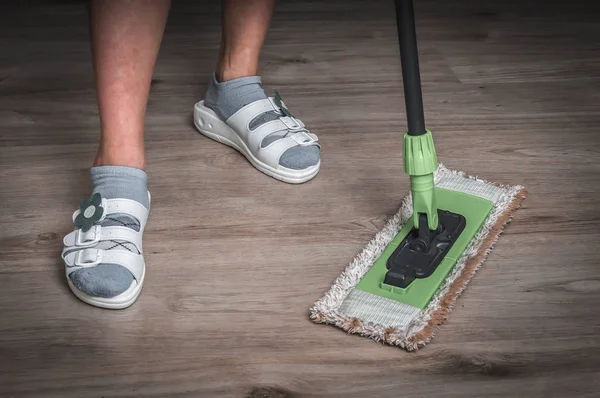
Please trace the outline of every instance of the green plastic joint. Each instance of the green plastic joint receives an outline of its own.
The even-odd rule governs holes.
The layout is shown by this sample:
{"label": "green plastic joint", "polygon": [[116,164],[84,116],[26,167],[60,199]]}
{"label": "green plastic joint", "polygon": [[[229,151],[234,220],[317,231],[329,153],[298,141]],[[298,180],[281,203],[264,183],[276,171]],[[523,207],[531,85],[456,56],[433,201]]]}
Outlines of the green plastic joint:
{"label": "green plastic joint", "polygon": [[419,214],[423,213],[427,215],[428,226],[430,230],[434,230],[438,228],[438,216],[433,173],[421,176],[410,176],[411,189],[413,202],[413,223],[415,228],[419,229]]}
{"label": "green plastic joint", "polygon": [[436,152],[431,131],[427,130],[425,134],[417,136],[412,136],[407,133],[404,134],[403,157],[404,170],[410,177],[411,189],[413,201],[413,223],[416,229],[419,227],[419,213],[426,213],[430,230],[437,229],[438,225],[438,218],[435,194],[434,173],[437,169],[438,165]]}
{"label": "green plastic joint", "polygon": [[438,166],[437,157],[431,131],[427,130],[425,134],[416,136],[412,136],[407,133],[404,134],[403,153],[403,159],[404,171],[410,176],[418,176],[432,174],[437,170]]}

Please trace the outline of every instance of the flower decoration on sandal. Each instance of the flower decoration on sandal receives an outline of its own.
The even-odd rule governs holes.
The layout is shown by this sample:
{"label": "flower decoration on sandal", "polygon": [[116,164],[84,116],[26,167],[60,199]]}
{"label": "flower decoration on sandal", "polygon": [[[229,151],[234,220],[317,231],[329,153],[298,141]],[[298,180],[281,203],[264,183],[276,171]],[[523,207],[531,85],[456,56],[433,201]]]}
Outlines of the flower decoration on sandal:
{"label": "flower decoration on sandal", "polygon": [[79,214],[75,217],[74,222],[75,226],[79,228],[84,232],[90,230],[95,223],[102,220],[104,216],[105,209],[103,205],[103,199],[99,193],[96,193],[88,199],[82,199],[80,203]]}
{"label": "flower decoration on sandal", "polygon": [[289,110],[285,105],[279,92],[275,90],[274,102],[281,110],[286,116],[293,118],[295,118],[295,117]]}

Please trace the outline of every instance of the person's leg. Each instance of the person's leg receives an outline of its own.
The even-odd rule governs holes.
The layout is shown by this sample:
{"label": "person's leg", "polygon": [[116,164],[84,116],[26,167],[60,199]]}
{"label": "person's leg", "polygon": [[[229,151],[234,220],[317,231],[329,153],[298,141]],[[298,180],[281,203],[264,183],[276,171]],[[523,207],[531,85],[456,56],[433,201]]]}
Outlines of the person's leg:
{"label": "person's leg", "polygon": [[218,62],[216,68],[216,77],[219,82],[228,81],[241,77],[254,76],[258,74],[259,56],[273,15],[275,0],[222,0],[222,30],[221,43]]}
{"label": "person's leg", "polygon": [[[125,199],[137,202],[149,210],[149,197],[146,183],[144,143],[144,121],[151,80],[170,6],[170,0],[118,0],[92,0],[90,4],[90,34],[96,83],[97,99],[101,124],[101,138],[96,158],[91,171],[93,194],[98,193],[106,199]],[[103,262],[96,266],[82,268],[70,273],[68,277],[74,287],[88,296],[109,299],[117,296],[130,288],[134,279],[132,273],[122,266]],[[127,227],[141,233],[143,224],[128,212],[107,214],[100,224],[103,232],[105,227]],[[116,250],[126,250],[130,253],[141,254],[139,250],[125,239],[100,241],[94,248],[105,251]]]}
{"label": "person's leg", "polygon": [[90,6],[90,31],[97,91],[97,99],[101,123],[101,140],[94,166],[110,165],[127,166],[145,170],[144,143],[143,139],[145,114],[150,84],[170,5],[170,0],[130,0],[124,1],[92,0]]}
{"label": "person's leg", "polygon": [[[226,120],[246,105],[268,98],[261,85],[261,80],[258,74],[259,57],[269,26],[274,9],[275,0],[222,0],[223,9],[222,14],[222,35],[218,62],[205,97],[205,105],[216,113],[222,120]],[[280,158],[279,164],[289,169],[300,170],[315,166],[320,161],[320,149],[317,145],[307,146],[299,145],[288,149]],[[264,123],[277,119],[283,115],[273,112],[267,112],[251,124],[255,130]],[[263,139],[262,146],[264,147],[284,136],[283,131]]]}

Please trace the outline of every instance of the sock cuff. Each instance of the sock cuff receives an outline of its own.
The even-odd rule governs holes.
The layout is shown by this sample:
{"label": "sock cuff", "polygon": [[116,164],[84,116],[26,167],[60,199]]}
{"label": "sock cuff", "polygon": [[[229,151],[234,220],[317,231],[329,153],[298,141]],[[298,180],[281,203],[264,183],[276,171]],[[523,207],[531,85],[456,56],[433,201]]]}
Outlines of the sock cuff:
{"label": "sock cuff", "polygon": [[246,76],[233,79],[222,82],[219,82],[216,77],[216,72],[213,72],[212,77],[212,84],[219,90],[227,90],[236,88],[241,86],[253,84],[257,84],[262,85],[262,80],[260,76]]}
{"label": "sock cuff", "polygon": [[122,198],[134,200],[149,208],[149,203],[147,185],[147,175],[145,171],[137,168],[122,166],[95,166],[90,168],[91,179],[94,193],[98,192],[104,197],[108,199],[115,198]]}
{"label": "sock cuff", "polygon": [[147,175],[144,170],[132,167],[124,166],[120,166],[107,165],[103,166],[94,166],[89,169],[93,179],[96,175],[97,177],[113,175],[127,176],[141,180],[145,183],[147,182]]}

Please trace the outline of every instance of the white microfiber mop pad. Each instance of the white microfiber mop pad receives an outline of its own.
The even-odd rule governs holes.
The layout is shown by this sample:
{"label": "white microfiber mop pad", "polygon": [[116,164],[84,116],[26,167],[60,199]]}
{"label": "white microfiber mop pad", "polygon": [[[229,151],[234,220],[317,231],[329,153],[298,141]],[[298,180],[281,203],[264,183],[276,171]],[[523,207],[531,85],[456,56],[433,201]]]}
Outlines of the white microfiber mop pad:
{"label": "white microfiber mop pad", "polygon": [[434,176],[436,186],[481,197],[495,203],[484,224],[473,238],[436,294],[425,309],[419,308],[355,289],[359,282],[412,215],[412,198],[410,193],[403,199],[398,211],[355,258],[335,281],[327,293],[311,308],[310,317],[313,322],[334,325],[350,333],[358,334],[412,351],[427,344],[450,313],[455,302],[490,252],[502,231],[511,218],[511,214],[519,207],[527,193],[522,186],[509,186],[491,183],[458,171],[450,170],[440,164]]}

